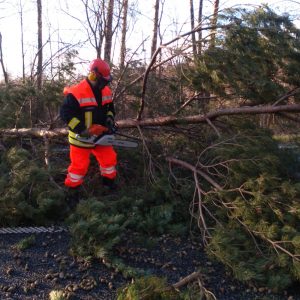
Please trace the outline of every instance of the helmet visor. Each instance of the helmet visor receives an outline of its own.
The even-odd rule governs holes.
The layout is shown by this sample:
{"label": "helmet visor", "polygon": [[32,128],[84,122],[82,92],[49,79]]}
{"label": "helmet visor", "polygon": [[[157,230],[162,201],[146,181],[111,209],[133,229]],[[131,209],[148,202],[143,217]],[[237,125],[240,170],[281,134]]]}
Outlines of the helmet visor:
{"label": "helmet visor", "polygon": [[93,71],[94,71],[98,80],[103,80],[109,82],[113,81],[112,80],[112,76],[110,74],[106,76],[102,76],[104,75],[95,68]]}
{"label": "helmet visor", "polygon": [[103,79],[107,81],[107,82],[111,82],[113,78],[112,77],[111,75],[105,76],[103,76],[101,75]]}

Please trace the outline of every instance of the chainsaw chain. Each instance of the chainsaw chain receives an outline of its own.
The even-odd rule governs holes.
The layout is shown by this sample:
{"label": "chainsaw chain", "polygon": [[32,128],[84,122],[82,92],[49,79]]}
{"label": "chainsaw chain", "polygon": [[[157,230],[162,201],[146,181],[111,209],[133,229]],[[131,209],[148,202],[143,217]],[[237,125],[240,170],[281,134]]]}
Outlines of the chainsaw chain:
{"label": "chainsaw chain", "polygon": [[0,234],[24,234],[43,233],[54,233],[67,232],[68,230],[66,227],[60,226],[45,227],[41,226],[42,227],[25,227],[5,228],[0,228]]}

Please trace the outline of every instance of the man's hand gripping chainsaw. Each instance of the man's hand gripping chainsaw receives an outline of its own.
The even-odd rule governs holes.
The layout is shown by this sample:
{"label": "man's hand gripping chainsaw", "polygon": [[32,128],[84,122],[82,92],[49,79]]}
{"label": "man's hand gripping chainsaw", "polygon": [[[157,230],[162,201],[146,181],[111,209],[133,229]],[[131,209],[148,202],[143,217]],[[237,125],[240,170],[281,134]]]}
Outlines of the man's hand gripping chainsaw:
{"label": "man's hand gripping chainsaw", "polygon": [[108,129],[108,128],[101,125],[95,124],[93,124],[88,130],[88,136],[81,135],[79,134],[76,135],[76,139],[82,142],[83,142],[96,145],[109,146],[116,146],[121,147],[134,148],[138,146],[137,142],[126,139],[118,139],[114,136],[117,135],[121,135],[116,133],[117,129],[115,125],[113,128]]}

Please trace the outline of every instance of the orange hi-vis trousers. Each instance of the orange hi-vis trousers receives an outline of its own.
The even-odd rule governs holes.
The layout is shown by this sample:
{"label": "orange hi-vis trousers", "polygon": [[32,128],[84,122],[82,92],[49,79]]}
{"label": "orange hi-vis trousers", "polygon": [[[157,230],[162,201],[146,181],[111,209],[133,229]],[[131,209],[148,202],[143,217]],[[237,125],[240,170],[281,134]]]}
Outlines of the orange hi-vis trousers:
{"label": "orange hi-vis trousers", "polygon": [[101,176],[113,179],[116,177],[117,171],[116,173],[117,156],[112,146],[97,146],[94,148],[82,148],[70,145],[70,157],[71,163],[68,168],[68,172],[67,176],[65,180],[65,186],[74,188],[82,184],[90,163],[90,155],[93,154],[96,158],[98,162],[100,169]]}

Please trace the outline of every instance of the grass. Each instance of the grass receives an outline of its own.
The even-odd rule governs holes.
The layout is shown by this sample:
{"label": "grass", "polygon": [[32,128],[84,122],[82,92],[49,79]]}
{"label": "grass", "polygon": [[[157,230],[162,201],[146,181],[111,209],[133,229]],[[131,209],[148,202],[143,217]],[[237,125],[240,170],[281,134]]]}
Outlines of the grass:
{"label": "grass", "polygon": [[282,134],[278,135],[273,135],[273,137],[276,141],[284,143],[293,142],[300,142],[300,134]]}
{"label": "grass", "polygon": [[25,238],[19,241],[14,247],[16,249],[22,251],[27,249],[34,245],[35,245],[36,240],[34,235],[32,235],[30,236]]}

